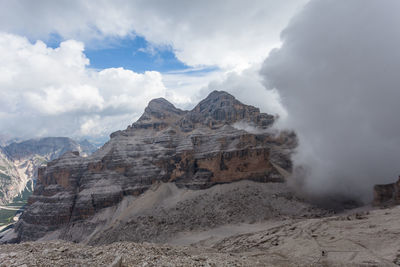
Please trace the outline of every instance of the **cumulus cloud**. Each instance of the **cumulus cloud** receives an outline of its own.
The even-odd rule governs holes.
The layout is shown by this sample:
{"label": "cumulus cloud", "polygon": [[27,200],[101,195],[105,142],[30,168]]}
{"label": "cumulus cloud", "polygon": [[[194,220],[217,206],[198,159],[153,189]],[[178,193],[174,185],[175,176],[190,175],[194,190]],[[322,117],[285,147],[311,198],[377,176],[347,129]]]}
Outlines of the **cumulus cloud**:
{"label": "cumulus cloud", "polygon": [[[144,36],[148,41],[154,44],[171,46],[179,60],[191,66],[206,65],[214,65],[222,68],[237,69],[245,69],[255,62],[260,62],[272,47],[279,46],[279,32],[285,27],[290,17],[308,0],[286,0],[282,1],[266,0],[245,1],[241,0],[232,0],[228,2],[221,0],[191,1],[174,0],[170,1],[159,1],[155,0],[141,1],[118,0],[112,1],[90,1],[68,0],[57,1],[41,0],[37,1],[21,0],[13,1],[0,1],[0,30],[20,34],[31,38],[48,39],[50,34],[58,34],[65,38],[70,38],[87,42],[106,38],[115,38],[138,35]],[[90,45],[99,45],[96,41]]]}
{"label": "cumulus cloud", "polygon": [[400,78],[399,74],[400,66],[400,17],[398,13],[400,2],[393,0],[351,0],[347,1],[325,0],[312,0],[299,15],[295,16],[281,35],[283,44],[280,49],[274,50],[264,62],[262,73],[267,87],[277,89],[288,112],[288,116],[284,126],[294,128],[300,137],[300,146],[295,160],[297,164],[311,167],[305,178],[305,188],[314,193],[343,193],[353,197],[359,197],[367,202],[372,196],[372,186],[376,183],[393,182],[400,173],[400,125],[397,117],[400,112]]}
{"label": "cumulus cloud", "polygon": [[24,37],[0,32],[0,123],[2,132],[21,137],[28,137],[49,135],[82,136],[88,135],[97,136],[108,134],[114,130],[124,128],[140,115],[150,99],[165,95],[166,90],[160,73],[152,71],[141,74],[121,68],[112,68],[99,71],[88,68],[89,61],[84,54],[84,44],[73,40],[64,41],[56,48],[47,47],[42,41],[31,43]]}
{"label": "cumulus cloud", "polygon": [[260,82],[258,67],[247,69],[241,73],[217,71],[205,72],[201,69],[190,69],[191,74],[184,72],[174,72],[163,74],[151,70],[142,74],[121,68],[112,68],[101,70],[90,69],[88,60],[84,54],[84,46],[81,42],[70,40],[63,42],[56,48],[50,48],[40,40],[33,43],[21,36],[0,32],[0,118],[1,132],[15,137],[25,138],[45,136],[103,137],[116,130],[123,129],[141,115],[146,105],[152,98],[165,97],[181,108],[190,109],[212,90],[226,90],[239,98],[242,102],[260,107],[262,111],[274,114],[285,114],[284,110],[279,103],[279,95],[273,90],[266,91]]}

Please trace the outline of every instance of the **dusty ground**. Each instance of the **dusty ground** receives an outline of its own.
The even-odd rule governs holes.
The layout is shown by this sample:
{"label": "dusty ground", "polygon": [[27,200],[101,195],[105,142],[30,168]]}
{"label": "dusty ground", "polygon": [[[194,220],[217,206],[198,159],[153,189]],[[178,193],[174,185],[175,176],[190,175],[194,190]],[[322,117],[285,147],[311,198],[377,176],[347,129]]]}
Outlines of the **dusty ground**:
{"label": "dusty ground", "polygon": [[[243,224],[222,226],[213,230],[188,232],[180,235],[170,242],[186,246],[165,245],[144,243],[122,242],[99,246],[92,246],[56,241],[47,241],[0,246],[0,266],[56,266],[109,266],[114,261],[121,257],[123,266],[396,266],[400,265],[400,206],[388,209],[379,209],[368,211],[356,211],[345,214],[323,218],[290,219],[253,224]],[[213,231],[220,234],[213,236]]]}
{"label": "dusty ground", "polygon": [[109,266],[120,257],[122,259],[122,266],[249,266],[255,262],[239,255],[235,255],[228,253],[217,253],[213,251],[194,249],[187,247],[173,247],[165,245],[143,244],[120,242],[105,246],[93,247],[79,244],[56,241],[49,242],[32,242],[15,245],[2,245],[0,248],[0,266],[39,266]]}

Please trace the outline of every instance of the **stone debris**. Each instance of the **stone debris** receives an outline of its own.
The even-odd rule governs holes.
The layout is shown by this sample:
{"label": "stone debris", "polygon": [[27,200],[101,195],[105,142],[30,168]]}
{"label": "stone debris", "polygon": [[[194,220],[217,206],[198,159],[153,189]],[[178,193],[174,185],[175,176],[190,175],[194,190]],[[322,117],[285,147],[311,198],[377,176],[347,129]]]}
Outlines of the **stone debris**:
{"label": "stone debris", "polygon": [[203,249],[196,249],[185,247],[174,247],[166,245],[161,245],[145,243],[141,244],[125,242],[119,243],[115,243],[105,246],[89,246],[61,241],[55,241],[39,242],[40,241],[17,244],[0,246],[0,267],[35,266],[42,267],[65,266],[102,266],[117,267],[140,266],[213,266],[249,266],[254,265],[255,261],[250,261],[237,255],[232,255],[225,253],[220,253]]}
{"label": "stone debris", "polygon": [[122,257],[120,256],[118,256],[111,264],[109,267],[122,267]]}
{"label": "stone debris", "polygon": [[367,216],[361,220],[356,218],[361,211],[347,211],[352,219],[347,221],[345,213],[323,218],[291,219],[266,222],[258,227],[245,233],[231,232],[228,236],[211,240],[205,236],[197,242],[184,246],[180,246],[169,244],[118,242],[106,245],[92,246],[79,243],[71,243],[64,241],[40,241],[15,244],[0,245],[0,267],[35,266],[121,266],[125,267],[132,266],[250,266],[306,267],[339,266],[400,266],[400,240],[397,235],[400,231],[400,224],[395,223],[400,220],[400,206],[388,210],[378,209],[363,213]]}

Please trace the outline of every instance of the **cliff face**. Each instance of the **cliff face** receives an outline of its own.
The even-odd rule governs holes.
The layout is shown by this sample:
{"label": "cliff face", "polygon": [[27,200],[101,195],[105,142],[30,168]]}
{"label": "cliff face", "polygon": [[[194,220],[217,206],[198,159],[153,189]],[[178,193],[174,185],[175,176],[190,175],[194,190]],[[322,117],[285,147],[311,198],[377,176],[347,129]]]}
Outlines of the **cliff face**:
{"label": "cliff face", "polygon": [[[272,133],[270,127],[274,121],[274,116],[261,113],[258,108],[242,104],[228,93],[215,91],[190,111],[184,111],[176,108],[165,99],[155,99],[150,102],[139,120],[125,130],[113,133],[109,142],[89,157],[83,158],[76,153],[66,153],[62,157],[47,164],[47,167],[39,169],[38,180],[34,193],[29,200],[29,204],[16,226],[16,240],[35,240],[53,231],[58,231],[58,238],[69,239],[65,234],[68,228],[77,223],[87,226],[84,235],[89,235],[95,226],[90,220],[103,209],[118,205],[125,197],[136,197],[149,189],[152,184],[159,182],[173,182],[180,188],[205,189],[217,184],[247,179],[262,182],[283,182],[285,174],[291,171],[290,155],[296,144],[296,136],[290,132]],[[234,127],[238,122],[257,129],[257,135]]]}

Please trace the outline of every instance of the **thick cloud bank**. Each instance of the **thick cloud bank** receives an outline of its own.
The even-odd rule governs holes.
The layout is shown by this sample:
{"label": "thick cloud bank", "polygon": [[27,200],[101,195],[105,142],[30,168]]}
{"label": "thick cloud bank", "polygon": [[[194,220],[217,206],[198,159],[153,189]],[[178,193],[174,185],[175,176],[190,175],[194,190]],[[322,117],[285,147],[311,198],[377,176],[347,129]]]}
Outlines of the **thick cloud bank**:
{"label": "thick cloud bank", "polygon": [[62,42],[58,48],[50,48],[40,41],[32,44],[25,38],[16,35],[0,33],[0,124],[2,133],[15,137],[28,138],[36,136],[99,136],[106,135],[115,130],[124,128],[142,113],[149,100],[156,97],[164,96],[166,92],[160,73],[152,71],[141,74],[121,68],[112,68],[99,71],[88,68],[89,61],[83,53],[84,47],[82,43],[71,40]]}
{"label": "thick cloud bank", "polygon": [[273,51],[265,61],[261,72],[268,88],[277,88],[289,115],[284,126],[294,128],[300,137],[300,146],[295,160],[297,164],[310,166],[310,172],[305,175],[305,188],[315,193],[342,193],[368,201],[372,196],[372,186],[376,183],[393,182],[400,173],[400,17],[400,0],[350,0],[346,1],[328,0],[311,0],[299,15],[295,16],[281,35],[283,43],[281,48]]}

